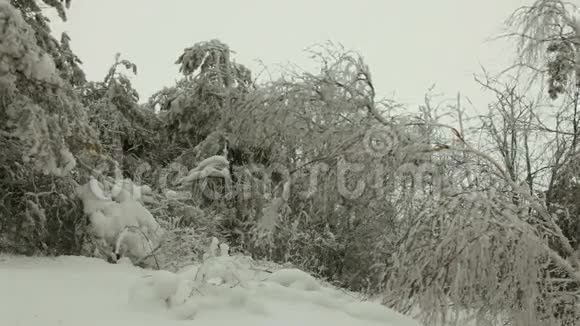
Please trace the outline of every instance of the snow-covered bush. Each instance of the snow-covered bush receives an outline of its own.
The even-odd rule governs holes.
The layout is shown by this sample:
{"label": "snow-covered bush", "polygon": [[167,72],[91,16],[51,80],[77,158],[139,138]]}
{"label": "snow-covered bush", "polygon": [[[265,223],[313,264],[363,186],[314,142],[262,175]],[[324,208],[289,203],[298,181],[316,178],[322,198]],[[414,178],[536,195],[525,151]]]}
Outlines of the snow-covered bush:
{"label": "snow-covered bush", "polygon": [[[77,188],[77,195],[82,200],[84,212],[89,218],[92,233],[97,240],[102,243],[106,254],[115,254],[115,258],[128,257],[135,263],[142,263],[145,259],[149,258],[155,248],[160,244],[164,231],[149,211],[132,195],[135,187],[128,179],[112,194],[108,193],[103,184],[92,178],[89,182]],[[148,265],[153,265],[150,261]]]}
{"label": "snow-covered bush", "polygon": [[221,214],[207,210],[203,210],[196,206],[188,193],[166,189],[163,194],[155,194],[155,200],[145,204],[165,231],[154,253],[159,262],[160,268],[175,271],[194,262],[202,260],[208,240],[213,237],[222,237],[219,231],[219,225],[223,218]]}
{"label": "snow-covered bush", "polygon": [[203,261],[185,266],[175,273],[167,271],[155,271],[136,281],[130,289],[129,302],[132,306],[143,308],[169,309],[178,319],[193,319],[198,311],[205,309],[212,309],[234,305],[241,308],[246,308],[258,310],[254,304],[248,304],[251,299],[244,289],[253,286],[263,278],[265,273],[253,268],[256,266],[251,258],[242,256],[230,256],[227,244],[221,243],[214,237],[204,251]]}
{"label": "snow-covered bush", "polygon": [[0,252],[5,252],[32,255],[44,254],[55,255],[61,254],[76,255],[85,253],[82,248],[87,239],[86,228],[87,223],[82,211],[82,205],[74,194],[75,185],[72,178],[55,178],[39,175],[33,172],[33,167],[24,165],[17,170],[22,179],[18,182],[10,183],[3,183],[0,192]]}

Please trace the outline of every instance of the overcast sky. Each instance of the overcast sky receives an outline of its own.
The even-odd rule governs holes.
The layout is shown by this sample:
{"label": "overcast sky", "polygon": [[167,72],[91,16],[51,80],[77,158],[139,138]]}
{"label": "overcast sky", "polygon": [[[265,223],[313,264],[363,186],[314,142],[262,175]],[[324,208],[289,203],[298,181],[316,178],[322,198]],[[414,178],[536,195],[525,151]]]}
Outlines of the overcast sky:
{"label": "overcast sky", "polygon": [[366,0],[350,1],[328,0],[307,0],[277,1],[271,0],[217,1],[168,0],[164,1],[138,0],[73,0],[67,23],[53,19],[53,29],[56,34],[66,30],[72,38],[72,47],[84,62],[84,69],[90,79],[102,79],[118,52],[138,65],[140,74],[132,79],[143,100],[164,86],[171,86],[178,76],[178,67],[174,63],[183,49],[197,42],[217,38],[226,43],[236,52],[235,60],[259,72],[258,58],[270,66],[291,62],[307,68],[310,62],[303,50],[310,45],[330,40],[342,43],[345,47],[359,51],[370,66],[379,93],[410,104],[419,103],[428,87],[436,82],[437,90],[453,96],[459,91],[472,98],[477,105],[484,105],[486,98],[473,80],[472,74],[480,71],[480,64],[492,71],[499,71],[508,64],[514,51],[504,42],[485,42],[502,32],[503,22],[513,10],[531,0]]}

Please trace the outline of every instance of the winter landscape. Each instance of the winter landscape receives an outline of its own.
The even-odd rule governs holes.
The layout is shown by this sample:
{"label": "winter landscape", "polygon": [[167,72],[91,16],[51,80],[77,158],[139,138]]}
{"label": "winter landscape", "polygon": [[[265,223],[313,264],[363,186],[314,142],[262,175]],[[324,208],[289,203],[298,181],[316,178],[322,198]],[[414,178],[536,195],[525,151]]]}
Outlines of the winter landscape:
{"label": "winter landscape", "polygon": [[421,2],[298,0],[291,3],[259,0],[210,2],[113,0],[0,0],[0,326],[102,325],[245,325],[525,326],[580,325],[580,111],[580,3],[557,0],[495,0],[479,4],[457,0]]}

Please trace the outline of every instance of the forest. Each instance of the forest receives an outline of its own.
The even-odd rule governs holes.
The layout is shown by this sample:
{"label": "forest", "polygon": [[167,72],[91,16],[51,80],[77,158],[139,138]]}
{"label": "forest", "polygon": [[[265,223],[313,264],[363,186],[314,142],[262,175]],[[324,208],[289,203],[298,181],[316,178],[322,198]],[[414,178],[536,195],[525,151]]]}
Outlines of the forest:
{"label": "forest", "polygon": [[142,268],[173,271],[207,258],[206,246],[222,243],[231,253],[301,269],[339,288],[380,299],[382,304],[404,314],[413,314],[427,325],[449,324],[457,314],[468,314],[484,325],[577,325],[580,318],[580,118],[580,13],[574,4],[563,0],[536,0],[505,16],[509,39],[519,60],[502,71],[477,74],[474,82],[495,99],[485,108],[475,112],[460,93],[440,95],[429,91],[418,108],[409,108],[391,99],[378,97],[371,69],[360,54],[328,41],[308,49],[317,69],[307,72],[289,66],[279,77],[259,82],[224,40],[212,39],[184,45],[184,52],[174,54],[181,76],[177,82],[144,100],[132,86],[130,77],[139,73],[138,65],[117,54],[103,80],[87,80],[81,59],[72,50],[70,36],[53,37],[46,11],[53,10],[65,21],[72,0],[0,0],[0,253],[30,256],[83,256],[99,258],[113,264],[124,258]]}

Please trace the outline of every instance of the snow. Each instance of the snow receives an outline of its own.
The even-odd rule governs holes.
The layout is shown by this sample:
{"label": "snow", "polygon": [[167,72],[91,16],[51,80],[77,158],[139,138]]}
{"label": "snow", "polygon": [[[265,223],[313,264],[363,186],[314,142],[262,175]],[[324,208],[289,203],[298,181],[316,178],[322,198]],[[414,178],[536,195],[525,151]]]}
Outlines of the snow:
{"label": "snow", "polygon": [[78,196],[82,200],[84,213],[88,215],[90,220],[92,233],[98,240],[103,242],[113,251],[117,254],[139,260],[149,255],[155,246],[158,245],[163,234],[163,230],[149,211],[143,205],[141,201],[143,195],[150,192],[150,188],[143,186],[136,186],[128,179],[119,184],[115,184],[111,193],[106,192],[104,185],[95,179],[91,179],[88,183],[78,187],[76,191]]}
{"label": "snow", "polygon": [[188,184],[196,180],[205,178],[210,176],[221,177],[226,179],[230,178],[228,167],[229,167],[229,161],[223,156],[219,155],[215,155],[201,161],[194,169],[190,170],[187,176],[183,178],[178,182],[181,184]]}
{"label": "snow", "polygon": [[[55,258],[37,258],[0,256],[0,325],[20,326],[91,325],[125,326],[174,325],[193,325],[216,326],[236,324],[240,326],[281,325],[298,325],[311,326],[325,324],[336,326],[420,326],[419,323],[375,303],[361,302],[339,290],[323,286],[308,274],[294,269],[282,270],[272,274],[248,270],[248,257],[222,255],[209,258],[215,266],[218,258],[236,265],[238,277],[244,278],[244,284],[213,284],[200,279],[198,273],[207,262],[200,266],[191,265],[176,273],[146,270],[127,264],[111,264],[92,258],[67,256]],[[318,285],[317,289],[312,288],[304,289],[294,284],[313,281]]]}
{"label": "snow", "polygon": [[14,72],[22,72],[26,77],[48,82],[58,84],[59,80],[54,62],[50,56],[44,53],[36,44],[33,29],[27,24],[19,11],[6,0],[0,0],[0,79],[6,77],[5,74],[14,74]]}
{"label": "snow", "polygon": [[273,273],[267,280],[271,282],[274,282],[283,286],[292,287],[296,287],[301,288],[305,290],[312,291],[319,290],[320,286],[315,278],[305,272],[295,268],[290,269],[285,269],[279,270]]}

